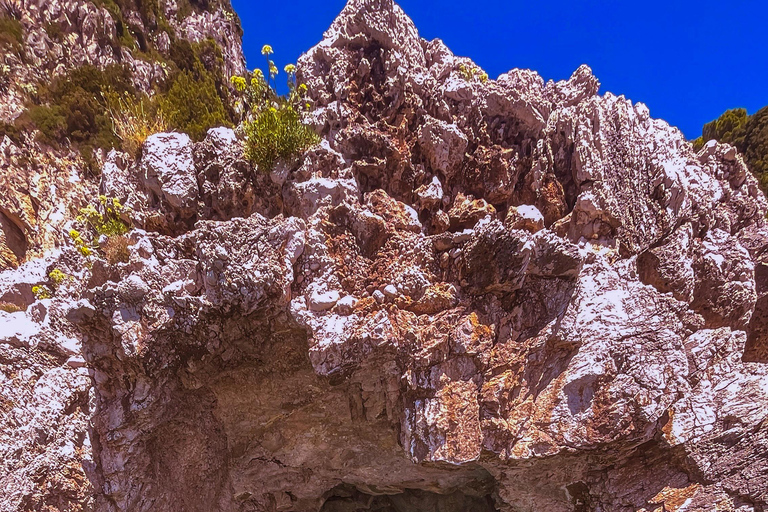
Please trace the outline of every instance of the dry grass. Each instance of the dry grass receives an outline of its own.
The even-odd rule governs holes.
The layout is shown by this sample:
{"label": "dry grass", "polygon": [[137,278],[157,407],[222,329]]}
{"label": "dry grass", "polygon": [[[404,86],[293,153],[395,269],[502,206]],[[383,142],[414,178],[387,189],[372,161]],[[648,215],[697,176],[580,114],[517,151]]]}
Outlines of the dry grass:
{"label": "dry grass", "polygon": [[106,98],[114,133],[121,142],[122,149],[136,158],[144,142],[150,135],[167,131],[169,127],[161,109],[147,97],[139,99],[134,98],[128,95],[108,94]]}
{"label": "dry grass", "polygon": [[103,248],[104,255],[109,264],[113,265],[119,263],[128,263],[130,255],[129,246],[129,240],[124,236],[119,235],[110,237]]}
{"label": "dry grass", "polygon": [[13,313],[22,311],[22,308],[18,306],[15,304],[7,302],[0,302],[0,311],[3,311],[9,313]]}

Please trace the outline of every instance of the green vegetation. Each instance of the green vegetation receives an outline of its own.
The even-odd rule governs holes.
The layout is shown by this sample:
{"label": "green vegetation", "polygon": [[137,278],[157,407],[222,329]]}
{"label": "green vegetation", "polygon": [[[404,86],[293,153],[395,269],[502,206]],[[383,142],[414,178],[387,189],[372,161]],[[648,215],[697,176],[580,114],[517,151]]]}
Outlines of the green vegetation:
{"label": "green vegetation", "polygon": [[216,126],[229,125],[223,103],[217,92],[215,83],[210,75],[205,73],[193,73],[184,71],[179,74],[168,92],[161,100],[161,109],[167,113],[169,124],[175,128],[190,135],[195,140],[202,140],[209,129]]}
{"label": "green vegetation", "polygon": [[0,48],[3,52],[8,51],[15,53],[20,54],[23,49],[24,42],[23,35],[23,28],[21,22],[16,18],[11,16],[3,12],[0,16]]}
{"label": "green vegetation", "polygon": [[7,135],[14,143],[19,144],[21,139],[20,138],[21,134],[18,128],[13,124],[2,122],[0,122],[0,142]]}
{"label": "green vegetation", "polygon": [[49,84],[42,84],[37,88],[36,99],[15,123],[18,129],[30,125],[36,127],[40,132],[38,137],[42,142],[57,147],[69,142],[76,146],[87,161],[94,147],[109,148],[118,147],[119,143],[113,132],[111,121],[107,113],[107,105],[103,93],[109,91],[128,91],[135,94],[129,71],[124,66],[112,65],[102,70],[93,66],[87,65],[75,69],[64,75],[56,78]]}
{"label": "green vegetation", "polygon": [[221,6],[221,0],[177,0],[177,12],[176,16],[178,20],[182,20],[191,14],[194,10],[201,11],[211,11]]}
{"label": "green vegetation", "polygon": [[285,71],[288,75],[289,94],[282,96],[277,95],[272,83],[279,72],[269,56],[274,52],[268,44],[261,50],[267,61],[269,77],[265,78],[264,74],[258,69],[254,71],[249,81],[243,77],[232,77],[231,81],[251,109],[251,119],[245,122],[244,129],[247,138],[245,148],[246,157],[256,164],[261,171],[269,172],[278,161],[288,161],[297,157],[308,148],[319,141],[319,137],[307,126],[301,122],[302,112],[309,110],[311,105],[306,97],[307,89],[306,84],[296,84],[295,66],[291,65],[286,66]]}
{"label": "green vegetation", "polygon": [[188,134],[195,140],[202,140],[210,128],[221,126],[232,126],[236,117],[224,76],[225,63],[221,51],[216,42],[211,39],[192,44],[188,41],[173,38],[169,54],[171,71],[168,78],[158,89],[156,105],[170,128]]}
{"label": "green vegetation", "polygon": [[210,128],[218,126],[231,126],[236,114],[227,108],[231,103],[224,76],[224,61],[220,50],[215,41],[209,39],[193,45],[185,40],[176,40],[171,43],[170,57],[178,71],[172,74],[158,102],[170,126],[189,135],[196,140],[201,140]]}
{"label": "green vegetation", "polygon": [[114,236],[119,236],[124,235],[130,231],[130,225],[122,219],[122,214],[125,208],[117,198],[110,198],[103,195],[98,197],[102,212],[98,210],[92,205],[87,206],[86,208],[80,209],[77,220],[95,231],[97,235]]}
{"label": "green vegetation", "polygon": [[722,142],[731,144],[738,147],[743,141],[743,130],[749,118],[746,109],[740,108],[728,110],[717,119],[704,125],[702,132],[702,136],[693,141],[695,148],[700,149],[708,141],[713,139]]}
{"label": "green vegetation", "polygon": [[68,234],[80,254],[88,258],[100,249],[99,239],[102,235],[109,238],[101,250],[108,261],[113,264],[119,261],[127,261],[128,253],[128,241],[125,236],[130,230],[130,224],[123,219],[126,210],[119,200],[101,195],[99,199],[99,206],[90,205],[79,210],[79,214],[76,220],[85,229],[83,233],[75,229],[70,230]]}
{"label": "green vegetation", "polygon": [[[122,149],[137,157],[145,138],[160,131],[174,130],[187,133],[196,140],[201,140],[210,128],[223,125],[231,126],[240,119],[234,108],[224,70],[225,64],[221,50],[212,38],[194,44],[177,37],[165,15],[161,0],[91,0],[94,4],[107,10],[115,23],[117,37],[110,43],[117,53],[125,46],[138,58],[161,64],[166,73],[147,93],[136,90],[130,69],[115,63],[102,69],[89,65],[77,68],[44,83],[20,85],[29,97],[25,112],[13,122],[0,124],[0,139],[6,135],[19,144],[25,134],[37,129],[38,140],[55,148],[71,148],[79,151],[86,164],[93,173],[97,172],[93,149]],[[23,41],[22,26],[12,10],[0,9],[0,51],[19,50]],[[186,16],[195,11],[210,10],[221,7],[221,0],[177,0],[178,11]],[[152,43],[159,32],[167,32],[171,48],[163,55]],[[10,67],[0,63],[0,93],[10,86]],[[61,26],[51,22],[44,27],[51,40],[62,40],[63,34]]]}
{"label": "green vegetation", "polygon": [[763,190],[768,192],[768,107],[764,107],[750,117],[745,109],[736,109],[728,110],[719,118],[705,125],[701,137],[693,141],[694,147],[699,150],[708,140],[714,139],[719,142],[732,144],[742,153],[749,168],[758,179]]}
{"label": "green vegetation", "polygon": [[225,107],[231,103],[223,74],[224,62],[220,50],[214,41],[209,40],[194,44],[173,39],[169,61],[164,61],[169,71],[167,79],[156,86],[152,97],[139,92],[133,86],[130,71],[122,65],[111,65],[101,69],[89,65],[77,68],[47,84],[39,84],[25,113],[12,126],[0,126],[1,131],[18,138],[18,132],[31,128],[39,129],[39,140],[55,147],[72,144],[88,163],[95,148],[120,148],[136,156],[145,139],[151,134],[172,129],[187,133],[196,140],[201,140],[210,128],[223,125],[231,126],[235,116],[234,111]]}
{"label": "green vegetation", "polygon": [[58,23],[54,22],[49,22],[45,27],[46,33],[50,39],[57,42],[62,42],[64,34],[62,28]]}

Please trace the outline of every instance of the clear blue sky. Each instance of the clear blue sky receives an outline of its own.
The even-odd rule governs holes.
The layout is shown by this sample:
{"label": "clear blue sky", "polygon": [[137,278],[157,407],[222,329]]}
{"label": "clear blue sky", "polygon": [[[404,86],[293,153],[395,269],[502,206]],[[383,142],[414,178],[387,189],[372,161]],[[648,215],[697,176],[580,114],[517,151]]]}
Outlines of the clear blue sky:
{"label": "clear blue sky", "polygon": [[[514,67],[535,69],[546,79],[565,79],[582,63],[588,64],[602,83],[601,93],[609,91],[648,104],[652,115],[680,127],[690,139],[700,135],[702,125],[718,116],[727,108],[744,107],[751,113],[768,104],[768,3],[764,0],[647,0],[643,1],[615,0],[402,0],[398,3],[414,21],[423,38],[441,38],[456,55],[469,57],[485,69],[492,78]],[[345,0],[302,0],[263,2],[232,0],[245,30],[244,45],[249,67],[264,66],[260,50],[264,43],[272,44],[283,79],[282,67],[318,42],[345,4]]]}

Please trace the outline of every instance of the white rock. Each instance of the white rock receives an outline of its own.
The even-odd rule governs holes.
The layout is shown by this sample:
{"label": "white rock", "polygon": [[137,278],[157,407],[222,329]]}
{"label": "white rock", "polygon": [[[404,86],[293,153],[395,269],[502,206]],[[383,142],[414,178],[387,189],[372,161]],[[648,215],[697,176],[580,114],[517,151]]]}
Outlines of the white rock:
{"label": "white rock", "polygon": [[340,298],[339,292],[334,290],[321,293],[317,291],[313,292],[310,297],[309,302],[310,309],[317,312],[326,311],[334,307]]}
{"label": "white rock", "polygon": [[440,204],[444,195],[441,183],[437,176],[433,176],[433,177],[429,184],[423,185],[416,190],[416,193],[419,199],[420,204],[422,208],[431,208]]}
{"label": "white rock", "polygon": [[216,127],[208,130],[206,138],[213,142],[215,146],[222,148],[235,143],[237,139],[236,135],[233,129],[226,127]]}
{"label": "white rock", "polygon": [[143,172],[142,179],[145,186],[159,196],[165,198],[172,207],[188,212],[195,209],[199,192],[192,153],[192,143],[188,135],[179,133],[159,133],[148,137],[144,145],[141,167]]}
{"label": "white rock", "polygon": [[511,207],[508,212],[505,222],[506,229],[520,229],[535,233],[545,228],[544,222],[544,218],[540,211],[534,205],[521,205],[516,207]]}
{"label": "white rock", "polygon": [[394,298],[398,296],[398,292],[396,287],[395,286],[390,284],[390,285],[385,286],[383,290],[384,295],[385,295],[390,298]]}
{"label": "white rock", "polygon": [[473,229],[466,229],[453,235],[453,243],[458,244],[466,242],[471,238],[474,231]]}
{"label": "white rock", "polygon": [[347,295],[339,300],[336,305],[337,312],[342,315],[347,315],[351,314],[355,307],[357,303],[357,299],[350,295]]}
{"label": "white rock", "polygon": [[67,366],[74,368],[78,368],[85,367],[86,365],[86,361],[80,356],[71,356],[66,362]]}
{"label": "white rock", "polygon": [[30,340],[39,331],[39,325],[32,321],[23,313],[19,312],[11,314],[0,312],[0,343],[4,343],[18,347],[26,347],[30,346]]}

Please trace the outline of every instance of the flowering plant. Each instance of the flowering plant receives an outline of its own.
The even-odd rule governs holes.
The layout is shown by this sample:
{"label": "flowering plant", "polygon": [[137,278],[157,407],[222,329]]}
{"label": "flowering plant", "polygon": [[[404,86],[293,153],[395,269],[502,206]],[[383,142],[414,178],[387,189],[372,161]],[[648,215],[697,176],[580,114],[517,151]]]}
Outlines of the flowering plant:
{"label": "flowering plant", "polygon": [[261,171],[269,172],[278,161],[288,161],[296,157],[309,147],[319,141],[317,135],[307,126],[302,123],[302,116],[311,109],[312,105],[309,95],[309,89],[306,84],[298,83],[296,66],[290,63],[283,68],[287,76],[288,94],[279,95],[273,82],[278,74],[277,66],[270,57],[274,52],[270,45],[265,45],[261,50],[266,59],[268,73],[267,77],[258,67],[252,72],[249,81],[244,77],[232,77],[231,81],[238,93],[242,94],[250,112],[243,126],[247,138],[245,147],[246,155]]}

